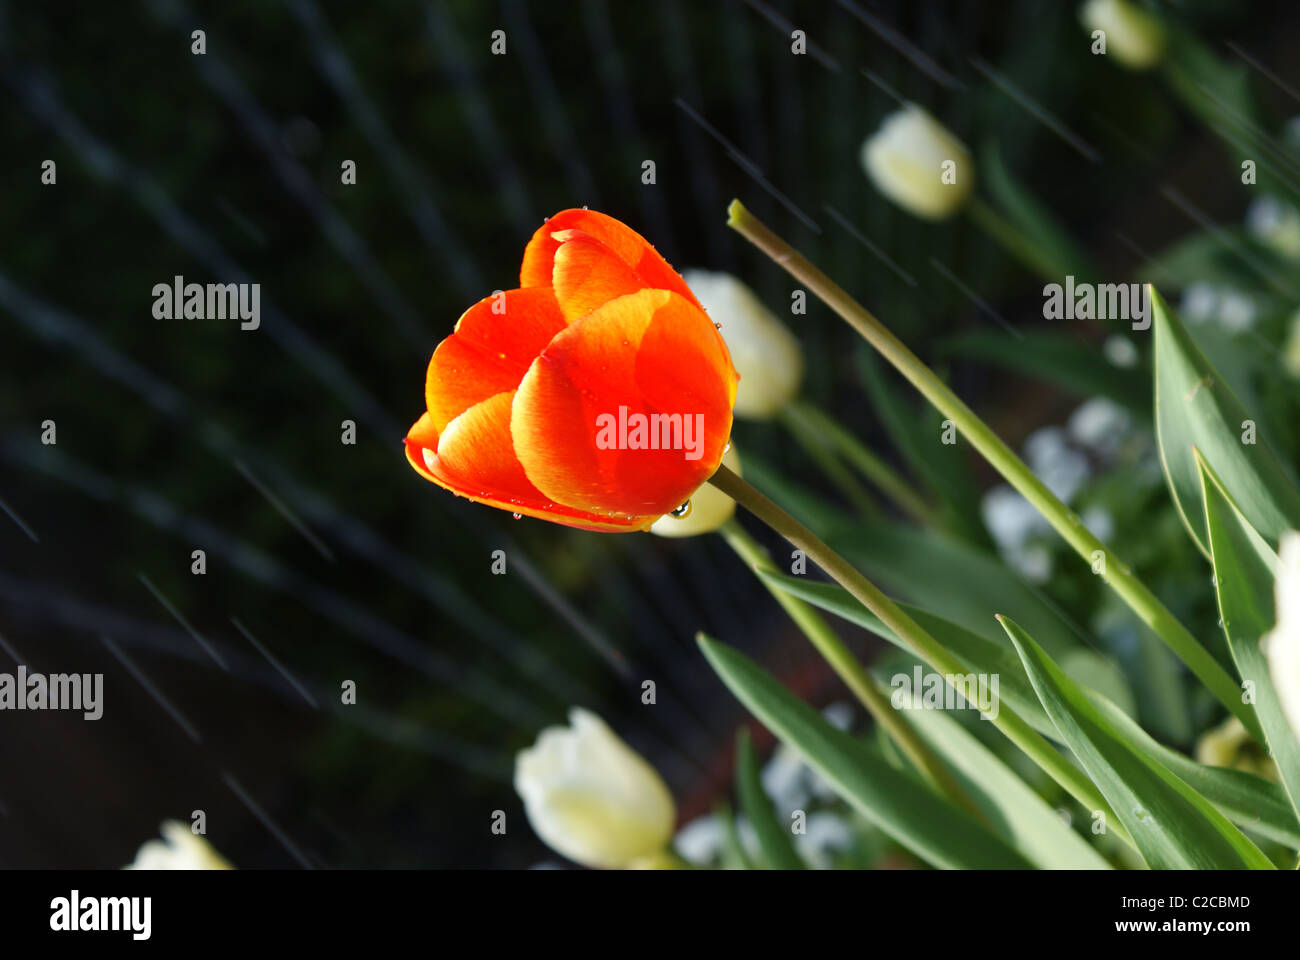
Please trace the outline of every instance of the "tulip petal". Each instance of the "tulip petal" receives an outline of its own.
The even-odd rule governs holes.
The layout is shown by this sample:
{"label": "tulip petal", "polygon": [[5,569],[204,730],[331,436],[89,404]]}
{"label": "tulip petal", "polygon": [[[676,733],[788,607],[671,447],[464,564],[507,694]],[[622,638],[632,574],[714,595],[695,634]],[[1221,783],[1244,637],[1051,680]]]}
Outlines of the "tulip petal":
{"label": "tulip petal", "polygon": [[510,415],[514,390],[496,395],[475,405],[456,418],[440,434],[428,412],[410,429],[405,442],[407,458],[414,469],[427,479],[461,496],[506,510],[593,531],[625,531],[643,528],[655,518],[646,516],[624,517],[593,516],[552,503],[529,482],[511,446]]}
{"label": "tulip petal", "polygon": [[648,287],[626,263],[611,254],[609,248],[583,233],[575,231],[564,231],[558,235],[565,238],[555,253],[553,272],[553,288],[556,299],[566,320],[571,323],[610,301]]}
{"label": "tulip petal", "polygon": [[[647,287],[672,291],[698,307],[698,301],[680,276],[644,238],[621,222],[604,214],[588,210],[568,209],[552,217],[537,230],[526,248],[521,269],[521,286],[525,288],[555,286],[559,294],[559,284],[556,278],[558,249],[582,235],[601,246],[608,256],[619,262],[638,279],[636,288]],[[566,309],[566,315],[571,321],[584,314],[572,314]]]}
{"label": "tulip petal", "polygon": [[[673,292],[649,289],[612,300],[560,332],[533,364],[516,392],[511,427],[515,450],[529,479],[547,498],[580,510],[659,516],[676,508],[715,471],[729,438],[736,377],[721,336],[703,311]],[[609,449],[600,426],[623,412],[630,429]],[[632,448],[637,415],[661,428],[645,432],[643,442],[662,449]],[[680,429],[674,434],[662,421],[675,416]],[[702,434],[694,429],[702,421]]]}
{"label": "tulip petal", "polygon": [[513,391],[540,352],[566,324],[552,291],[543,288],[504,291],[479,301],[461,316],[452,335],[439,344],[429,364],[426,379],[426,403],[436,429],[440,431],[472,406],[505,391]]}

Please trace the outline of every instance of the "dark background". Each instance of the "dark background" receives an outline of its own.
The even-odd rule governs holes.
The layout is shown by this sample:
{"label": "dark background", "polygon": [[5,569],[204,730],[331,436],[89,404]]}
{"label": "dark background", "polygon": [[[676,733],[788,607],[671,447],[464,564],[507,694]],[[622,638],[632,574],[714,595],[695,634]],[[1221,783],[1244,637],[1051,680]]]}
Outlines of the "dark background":
{"label": "dark background", "polygon": [[[1247,202],[1235,156],[1159,82],[1091,56],[1073,3],[866,2],[860,8],[924,52],[937,69],[921,70],[845,4],[781,2],[160,2],[146,4],[0,2],[0,163],[0,496],[40,540],[0,516],[0,636],[31,670],[105,673],[104,719],[52,713],[0,714],[0,866],[120,866],[166,819],[205,809],[212,844],[238,866],[526,866],[547,859],[510,785],[513,754],[574,703],[593,707],[664,772],[685,820],[709,809],[729,785],[732,730],[747,718],[700,658],[692,639],[700,629],[751,652],[816,703],[837,697],[837,684],[721,540],[584,534],[468,504],[423,481],[405,464],[399,440],[420,413],[427,357],[469,303],[516,282],[523,244],[545,215],[584,204],[625,220],[675,264],[733,271],[783,313],[791,282],[724,225],[726,203],[736,195],[881,316],[1012,442],[1070,412],[1079,396],[975,361],[946,361],[943,338],[997,325],[932,264],[936,260],[1018,328],[1041,327],[1041,285],[966,221],[924,225],[884,201],[862,174],[857,150],[899,95],[925,105],[978,152],[995,143],[1012,174],[1053,212],[1109,278],[1131,279],[1147,254],[1198,227],[1159,190],[1172,184],[1215,221],[1239,220]],[[1293,4],[1188,2],[1163,6],[1225,59],[1229,39],[1296,87],[1300,13]],[[894,459],[864,389],[856,336],[815,302],[796,327],[807,357],[807,393]],[[235,321],[154,320],[151,289],[178,274],[193,282],[260,282],[262,329],[244,333]],[[829,500],[836,496],[777,425],[736,424],[741,452]],[[1099,151],[1092,163],[990,81],[984,65],[1004,74]],[[746,154],[818,230],[768,195],[677,102],[682,101]],[[829,204],[919,282],[906,285],[826,213]],[[1255,78],[1264,111],[1279,119],[1298,109],[1283,89]],[[313,695],[315,710],[239,632],[234,617]],[[112,653],[105,636],[192,727],[191,737]],[[150,591],[145,577],[226,664],[224,669]],[[809,55],[790,55],[790,25],[807,30]],[[1104,331],[1084,320],[1072,331],[1095,348]],[[302,535],[257,487],[286,505],[311,533]],[[508,811],[508,836],[489,834],[492,810]],[[358,706],[338,705],[342,681],[357,682]],[[659,683],[658,706],[638,702],[645,678]],[[207,55],[190,54],[190,30],[206,30]],[[496,548],[508,551],[508,575],[488,573]],[[507,55],[489,54],[492,30],[506,30]],[[207,575],[191,575],[191,550],[207,551]],[[58,185],[40,185],[44,159],[57,161]],[[340,162],[356,161],[357,185],[340,185]],[[357,422],[356,446],[339,443],[342,420]],[[40,445],[44,420],[57,422],[57,446]],[[640,182],[645,159],[657,163],[657,184]],[[993,478],[971,461],[977,487]]]}

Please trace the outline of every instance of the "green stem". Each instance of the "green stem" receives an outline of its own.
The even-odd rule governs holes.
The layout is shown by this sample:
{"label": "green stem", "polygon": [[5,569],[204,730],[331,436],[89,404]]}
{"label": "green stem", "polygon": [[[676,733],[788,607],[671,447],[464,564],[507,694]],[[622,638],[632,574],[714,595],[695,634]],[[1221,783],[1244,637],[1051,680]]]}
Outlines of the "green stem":
{"label": "green stem", "polygon": [[1060,272],[1052,262],[1041,255],[1037,247],[1013,224],[977,196],[972,196],[967,202],[966,211],[974,223],[1030,271],[1051,282],[1060,282]]}
{"label": "green stem", "polygon": [[[960,693],[956,678],[965,674],[968,669],[878,588],[808,529],[726,467],[720,467],[709,482],[803,552],[850,593]],[[1132,842],[1094,784],[1028,724],[1003,703],[997,712],[983,714],[1051,777],[1090,811],[1103,811],[1113,830],[1127,842]]]}
{"label": "green stem", "polygon": [[808,401],[797,400],[786,407],[786,415],[805,429],[828,437],[841,456],[852,465],[868,480],[873,483],[914,520],[924,526],[933,520],[933,508],[886,462],[874,453],[825,411]]}
{"label": "green stem", "polygon": [[804,429],[794,412],[794,404],[787,404],[778,417],[794,439],[814,461],[820,469],[855,509],[865,517],[875,517],[880,515],[880,507],[870,493],[844,465],[821,437]]}
{"label": "green stem", "polygon": [[[941,792],[967,811],[982,819],[983,815],[962,789],[951,773],[925,744],[909,724],[902,719],[865,669],[825,620],[806,602],[763,581],[769,592],[870,714],[878,725],[885,730],[915,767]],[[721,527],[719,532],[741,559],[753,569],[776,570],[766,552],[733,517]]]}
{"label": "green stem", "polygon": [[1046,518],[1077,554],[1095,569],[1101,563],[1102,579],[1146,623],[1260,742],[1264,742],[1254,711],[1243,702],[1238,684],[1115,553],[1085,528],[1079,517],[1055,496],[984,422],[893,334],[864,307],[750,213],[737,201],[732,201],[728,223],[812,291],[861,334],[866,341],[890,362],[970,441],[979,453]]}

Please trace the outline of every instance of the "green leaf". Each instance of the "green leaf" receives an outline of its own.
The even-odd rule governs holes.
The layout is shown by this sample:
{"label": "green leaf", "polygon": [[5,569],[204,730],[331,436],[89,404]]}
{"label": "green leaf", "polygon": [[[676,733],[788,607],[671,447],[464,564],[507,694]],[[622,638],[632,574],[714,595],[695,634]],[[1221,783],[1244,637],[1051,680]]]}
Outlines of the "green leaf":
{"label": "green leaf", "polygon": [[1110,865],[1093,847],[1062,821],[1058,813],[973,734],[942,711],[920,709],[904,712],[904,719],[912,724],[934,752],[948,764],[962,788],[997,831],[1037,867],[1048,869],[1110,869]]}
{"label": "green leaf", "polygon": [[714,816],[718,818],[722,824],[724,832],[724,839],[721,855],[721,864],[723,869],[734,869],[749,870],[756,869],[741,840],[732,810],[726,802],[722,801],[714,808]]}
{"label": "green leaf", "polygon": [[707,660],[736,697],[782,741],[798,751],[812,768],[863,816],[926,861],[939,868],[1027,868],[1030,864],[1017,852],[964,811],[954,807],[909,772],[894,769],[874,746],[836,729],[815,710],[798,699],[758,665],[741,654],[702,635],[696,638]]}
{"label": "green leaf", "polygon": [[[899,603],[900,607],[964,665],[971,672],[999,677],[999,699],[1039,732],[1053,739],[1059,739],[1059,734],[1042,708],[1019,659],[1011,647],[976,634],[952,622],[909,604]],[[781,574],[759,568],[755,572],[767,582],[820,608],[861,626],[905,651],[911,651],[895,634],[841,586]]]}
{"label": "green leaf", "polygon": [[886,370],[870,346],[862,342],[856,354],[860,380],[881,423],[913,474],[939,495],[944,507],[943,526],[970,542],[992,546],[987,532],[979,521],[979,490],[968,461],[956,445],[926,443],[923,438],[939,435],[943,416],[928,404],[918,412],[905,405],[890,384]]}
{"label": "green leaf", "polygon": [[805,864],[797,853],[790,831],[779,820],[761,784],[756,756],[748,730],[741,729],[736,737],[736,770],[737,792],[742,810],[755,831],[762,853],[771,869],[805,869]]}
{"label": "green leaf", "polygon": [[1281,785],[1243,771],[1204,765],[1156,741],[1118,707],[1100,695],[1089,691],[1089,698],[1108,721],[1131,743],[1166,767],[1185,783],[1217,806],[1234,823],[1293,849],[1300,849],[1300,824]]}
{"label": "green leaf", "polygon": [[[1225,812],[1230,820],[1285,845],[1300,850],[1300,825],[1281,786],[1245,772],[1202,765],[1153,739],[1119,707],[1089,689],[1088,696],[1123,736],[1150,758],[1162,764]],[[1019,659],[1010,650],[918,608],[903,604],[904,610],[959,659],[971,672],[1000,676],[999,699],[1049,739],[1061,741],[1062,736],[1042,708]],[[844,590],[837,586],[760,570],[759,575],[772,584],[864,628],[905,650],[900,640]]]}
{"label": "green leaf", "polygon": [[1158,762],[1138,749],[1091,703],[1085,692],[1069,679],[1030,636],[1008,618],[998,618],[1015,645],[1040,701],[1085,771],[1091,777],[1133,839],[1144,860],[1152,869],[1272,869],[1272,862],[1213,805]]}
{"label": "green leaf", "polygon": [[1081,336],[1052,333],[1028,332],[1015,339],[1003,331],[980,330],[947,339],[940,346],[942,354],[973,358],[1045,382],[1083,398],[1101,395],[1110,399],[1146,420],[1150,415],[1147,380],[1143,373],[1114,366]]}
{"label": "green leaf", "polygon": [[915,529],[896,523],[847,524],[826,531],[824,538],[828,544],[885,589],[926,606],[936,614],[983,635],[1005,648],[1005,638],[992,619],[993,603],[1034,630],[1054,657],[1080,645],[1085,635],[1059,608],[991,553],[937,532]]}
{"label": "green leaf", "polygon": [[1063,279],[1069,273],[1086,282],[1096,274],[1087,257],[1073,241],[1069,233],[1056,221],[1047,207],[1021,186],[1019,181],[1007,169],[996,141],[990,141],[982,152],[981,161],[983,181],[1006,217],[1015,224],[1021,234],[1028,239],[1038,259]]}
{"label": "green leaf", "polygon": [[1277,565],[1277,556],[1245,519],[1197,451],[1204,492],[1204,508],[1210,543],[1221,621],[1234,662],[1242,679],[1254,687],[1256,714],[1293,809],[1300,813],[1300,745],[1291,729],[1272,681],[1260,640],[1274,625],[1274,583]]}
{"label": "green leaf", "polygon": [[1198,547],[1209,556],[1200,480],[1193,449],[1199,449],[1247,520],[1267,540],[1275,544],[1282,530],[1300,527],[1300,495],[1261,436],[1253,443],[1242,443],[1243,423],[1251,418],[1154,288],[1148,286],[1155,337],[1155,415],[1160,456],[1176,507]]}

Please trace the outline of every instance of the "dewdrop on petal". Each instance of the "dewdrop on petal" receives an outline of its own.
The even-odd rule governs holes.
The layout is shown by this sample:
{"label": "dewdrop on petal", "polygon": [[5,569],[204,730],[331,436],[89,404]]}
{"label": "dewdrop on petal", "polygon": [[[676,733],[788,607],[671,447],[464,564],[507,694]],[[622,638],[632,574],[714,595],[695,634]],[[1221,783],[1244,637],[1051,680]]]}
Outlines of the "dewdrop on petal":
{"label": "dewdrop on petal", "polygon": [[1281,536],[1275,588],[1277,618],[1275,627],[1262,641],[1268,662],[1272,681],[1293,731],[1300,740],[1300,532],[1288,531]]}
{"label": "dewdrop on petal", "polygon": [[[649,532],[660,536],[672,538],[694,536],[715,531],[735,515],[735,501],[706,481],[689,499],[689,509],[680,516],[666,514],[654,522]],[[722,464],[738,475],[742,474],[740,460],[733,444],[724,454]]]}
{"label": "dewdrop on petal", "polygon": [[149,840],[140,847],[134,862],[124,868],[130,870],[226,870],[233,869],[230,863],[220,856],[203,836],[195,834],[189,826],[176,820],[170,820],[163,823],[160,828],[163,840]]}
{"label": "dewdrop on petal", "polygon": [[957,213],[970,196],[974,185],[974,163],[966,146],[925,110],[914,104],[909,104],[885,118],[877,132],[863,143],[861,161],[867,174],[878,190],[893,202],[917,217],[934,220],[945,219]]}
{"label": "dewdrop on petal", "polygon": [[1089,0],[1080,9],[1080,20],[1089,31],[1102,30],[1105,36],[1105,51],[1126,67],[1135,70],[1144,70],[1156,65],[1162,57],[1165,49],[1165,30],[1159,19],[1129,0]]}
{"label": "dewdrop on petal", "polygon": [[744,283],[727,273],[698,270],[686,270],[683,279],[717,325],[730,353],[733,365],[740,377],[733,412],[736,417],[759,420],[771,418],[798,395],[802,384],[804,364],[798,340]]}
{"label": "dewdrop on petal", "polygon": [[656,771],[611,730],[600,717],[579,707],[570,711],[570,726],[543,729],[534,746],[517,754],[514,782],[534,831],[552,849],[576,863],[595,868],[620,869],[664,864],[676,817],[673,797]]}

